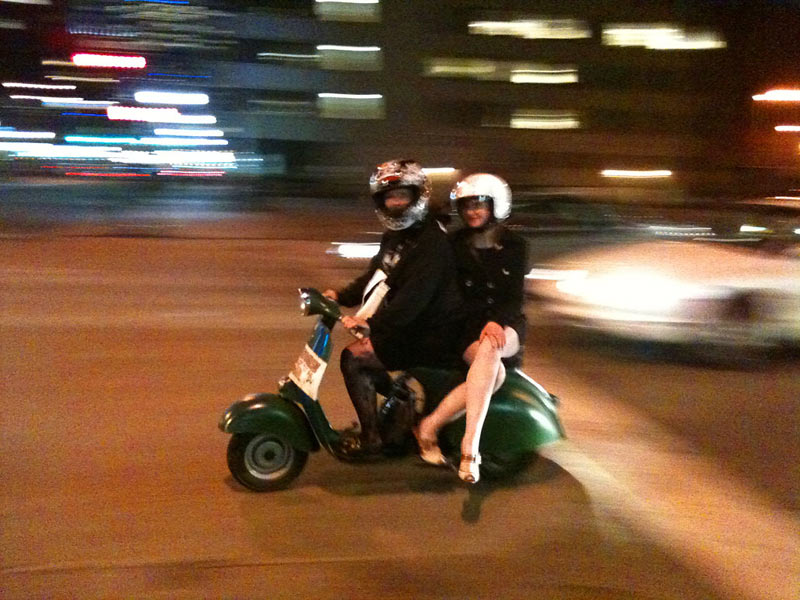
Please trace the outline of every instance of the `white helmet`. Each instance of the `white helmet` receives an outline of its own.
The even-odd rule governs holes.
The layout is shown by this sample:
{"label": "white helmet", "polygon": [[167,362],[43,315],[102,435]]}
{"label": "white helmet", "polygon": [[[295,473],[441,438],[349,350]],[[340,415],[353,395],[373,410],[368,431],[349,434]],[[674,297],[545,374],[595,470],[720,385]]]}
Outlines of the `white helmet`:
{"label": "white helmet", "polygon": [[[430,183],[420,164],[414,160],[400,159],[395,159],[379,164],[370,178],[370,191],[376,207],[376,214],[383,225],[390,230],[403,230],[424,219],[427,214],[431,190]],[[414,196],[411,203],[400,215],[389,215],[385,209],[384,195],[387,191],[400,188],[410,189]]]}
{"label": "white helmet", "polygon": [[506,181],[499,177],[488,173],[477,173],[468,176],[457,183],[450,193],[451,202],[454,210],[459,211],[461,200],[477,198],[491,202],[491,212],[495,221],[504,221],[511,213],[511,190]]}

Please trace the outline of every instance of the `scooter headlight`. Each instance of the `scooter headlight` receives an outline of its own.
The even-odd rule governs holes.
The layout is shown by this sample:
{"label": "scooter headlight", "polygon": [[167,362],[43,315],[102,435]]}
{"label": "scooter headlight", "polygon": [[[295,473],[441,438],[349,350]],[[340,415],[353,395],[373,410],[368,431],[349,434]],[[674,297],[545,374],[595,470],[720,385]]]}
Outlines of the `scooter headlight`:
{"label": "scooter headlight", "polygon": [[303,289],[299,289],[300,297],[300,309],[303,316],[308,316],[309,314],[311,302],[311,297],[309,293]]}

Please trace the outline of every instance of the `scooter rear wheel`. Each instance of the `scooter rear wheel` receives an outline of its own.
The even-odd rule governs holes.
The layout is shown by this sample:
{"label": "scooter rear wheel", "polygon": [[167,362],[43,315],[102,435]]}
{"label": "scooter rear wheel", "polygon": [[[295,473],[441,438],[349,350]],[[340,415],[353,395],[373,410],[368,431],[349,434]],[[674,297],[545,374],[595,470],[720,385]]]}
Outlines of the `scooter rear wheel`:
{"label": "scooter rear wheel", "polygon": [[230,472],[237,481],[249,489],[258,492],[274,491],[287,487],[301,472],[308,458],[308,453],[293,447],[281,435],[274,433],[237,433],[232,436],[228,445],[227,461]]}

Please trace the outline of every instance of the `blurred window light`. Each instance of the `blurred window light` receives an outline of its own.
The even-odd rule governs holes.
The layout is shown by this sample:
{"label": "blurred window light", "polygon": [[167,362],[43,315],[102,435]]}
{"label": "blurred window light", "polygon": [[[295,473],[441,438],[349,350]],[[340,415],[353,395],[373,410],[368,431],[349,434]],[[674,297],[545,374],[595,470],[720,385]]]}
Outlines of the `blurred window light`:
{"label": "blurred window light", "polygon": [[123,106],[110,106],[106,109],[109,120],[116,120],[137,121],[157,123],[190,124],[216,124],[216,118],[212,115],[183,115],[175,108],[150,108]]}
{"label": "blurred window light", "polygon": [[228,145],[228,141],[223,139],[194,138],[172,137],[144,137],[137,140],[137,144],[165,146],[208,146],[212,145],[223,146]]}
{"label": "blurred window light", "polygon": [[43,59],[40,63],[44,66],[57,66],[72,67],[77,66],[73,62],[69,61],[56,60],[48,59]]}
{"label": "blurred window light", "polygon": [[296,61],[294,60],[304,61],[308,60],[315,61],[319,58],[317,54],[294,53],[284,52],[265,52],[256,53],[258,58],[266,60],[275,59],[279,61]]}
{"label": "blurred window light", "polygon": [[0,2],[33,5],[50,5],[52,4],[51,0],[0,0]]}
{"label": "blurred window light", "polygon": [[421,169],[428,175],[435,175],[452,174],[457,170],[453,167],[429,167]]}
{"label": "blurred window light", "polygon": [[509,80],[513,83],[561,84],[578,82],[578,74],[577,70],[573,68],[561,69],[546,68],[544,69],[513,69]]}
{"label": "blurred window light", "polygon": [[792,102],[800,102],[800,90],[796,89],[773,89],[763,93],[752,96],[752,99],[756,101]]}
{"label": "blurred window light", "polygon": [[470,34],[487,35],[500,35],[518,37],[529,39],[583,39],[592,37],[592,31],[586,22],[574,19],[561,19],[537,18],[535,19],[522,19],[507,21],[478,21],[470,22],[468,26]]}
{"label": "blurred window light", "polygon": [[148,73],[147,76],[150,77],[160,77],[183,78],[199,78],[208,79],[212,76],[208,75],[194,75],[182,74],[160,73]]}
{"label": "blurred window light", "polygon": [[315,0],[314,7],[314,15],[321,20],[364,22],[375,22],[380,20],[381,14],[381,9],[379,0]]}
{"label": "blurred window light", "polygon": [[697,50],[720,49],[727,47],[726,41],[718,33],[711,31],[705,31],[689,32],[679,25],[669,24],[609,24],[602,27],[602,41],[603,45],[628,47],[635,46],[653,50]]}
{"label": "blurred window light", "polygon": [[211,137],[220,137],[224,135],[224,131],[217,129],[188,129],[166,128],[154,128],[154,135],[167,136],[188,136]]}
{"label": "blurred window light", "polygon": [[78,108],[82,107],[93,108],[100,108],[118,104],[118,101],[95,101],[89,100],[71,101],[67,99],[63,100],[52,100],[42,101],[46,107],[71,108]]}
{"label": "blurred window light", "polygon": [[385,116],[383,95],[379,94],[354,94],[332,93],[318,93],[317,98],[317,108],[319,116],[323,118],[364,119],[380,119]]}
{"label": "blurred window light", "polygon": [[98,117],[107,118],[107,113],[97,113],[75,112],[63,112],[60,116],[71,116],[94,117]]}
{"label": "blurred window light", "polygon": [[73,65],[83,67],[129,68],[136,69],[141,69],[146,67],[147,63],[145,57],[141,56],[129,56],[85,53],[78,53],[71,56]]}
{"label": "blurred window light", "polygon": [[46,78],[56,81],[72,81],[96,83],[118,83],[120,80],[112,78],[90,77],[60,76],[58,75],[45,75],[45,79]]}
{"label": "blurred window light", "polygon": [[53,139],[57,135],[53,132],[35,131],[0,130],[0,131],[0,138],[11,139]]}
{"label": "blurred window light", "polygon": [[509,121],[509,127],[517,129],[534,129],[549,130],[576,129],[581,127],[581,123],[577,113],[569,111],[547,110],[515,110],[512,114]]}
{"label": "blurred window light", "polygon": [[75,85],[42,84],[15,82],[3,82],[2,86],[6,88],[24,88],[37,89],[60,90],[72,90],[77,89]]}
{"label": "blurred window light", "polygon": [[741,225],[739,231],[742,233],[760,233],[769,231],[768,228],[761,226],[757,226],[746,224]]}
{"label": "blurred window light", "polygon": [[667,178],[673,175],[672,171],[663,169],[661,170],[633,170],[611,169],[606,169],[600,172],[603,177],[616,178]]}
{"label": "blurred window light", "polygon": [[26,29],[26,24],[21,21],[5,19],[0,19],[0,29],[11,29],[22,30]]}
{"label": "blurred window light", "polygon": [[319,68],[333,70],[380,70],[383,66],[381,48],[377,46],[345,46],[325,44],[316,46]]}
{"label": "blurred window light", "polygon": [[782,132],[800,132],[800,125],[779,125],[775,127],[775,131]]}
{"label": "blurred window light", "polygon": [[793,233],[797,235],[800,235],[800,228],[797,228],[793,230]]}
{"label": "blurred window light", "polygon": [[466,78],[490,81],[507,81],[515,83],[560,84],[577,83],[579,79],[577,68],[571,65],[552,65],[522,62],[500,61],[485,59],[433,58],[424,61],[424,74],[428,76]]}
{"label": "blurred window light", "polygon": [[133,137],[115,136],[65,136],[64,139],[66,143],[88,143],[131,144],[136,142],[137,138]]}
{"label": "blurred window light", "polygon": [[134,98],[137,102],[145,104],[166,104],[189,105],[206,105],[209,101],[208,95],[204,93],[164,92],[151,91],[139,91],[134,93]]}

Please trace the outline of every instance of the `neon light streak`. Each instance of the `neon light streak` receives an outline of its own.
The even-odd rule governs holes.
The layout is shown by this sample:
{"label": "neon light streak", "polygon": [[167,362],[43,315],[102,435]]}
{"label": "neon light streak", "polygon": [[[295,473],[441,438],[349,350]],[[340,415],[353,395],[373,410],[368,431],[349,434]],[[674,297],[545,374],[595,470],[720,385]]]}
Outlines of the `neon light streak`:
{"label": "neon light streak", "polygon": [[166,128],[154,128],[154,135],[173,136],[188,136],[211,137],[220,137],[224,135],[224,131],[217,129],[188,129]]}
{"label": "neon light streak", "polygon": [[53,139],[57,135],[53,132],[19,131],[13,130],[15,131],[0,131],[0,138],[11,139]]}

